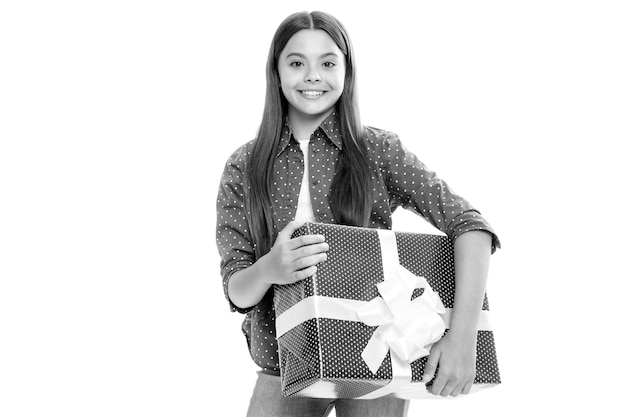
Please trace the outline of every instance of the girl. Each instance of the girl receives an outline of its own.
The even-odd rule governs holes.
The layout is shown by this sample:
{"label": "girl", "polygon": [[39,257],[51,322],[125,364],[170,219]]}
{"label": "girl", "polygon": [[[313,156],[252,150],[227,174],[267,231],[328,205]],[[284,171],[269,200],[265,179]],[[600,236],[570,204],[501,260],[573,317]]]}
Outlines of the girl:
{"label": "girl", "polygon": [[355,67],[350,39],[342,24],[332,16],[321,12],[291,14],[278,28],[271,45],[266,68],[267,89],[264,112],[257,138],[239,148],[226,163],[217,198],[217,238],[225,293],[232,310],[246,314],[243,326],[251,356],[260,369],[249,407],[248,416],[324,416],[335,406],[337,416],[406,416],[409,401],[388,397],[371,400],[341,399],[284,398],[281,394],[271,286],[296,282],[315,273],[317,264],[325,260],[328,247],[322,236],[290,237],[303,220],[377,228],[391,229],[391,214],[400,205],[421,215],[449,236],[454,241],[456,274],[455,308],[449,331],[431,350],[424,377],[433,395],[454,396],[469,393],[474,377],[477,322],[485,290],[490,253],[500,246],[492,228],[468,202],[451,191],[449,187],[405,148],[394,133],[360,125],[356,96]]}

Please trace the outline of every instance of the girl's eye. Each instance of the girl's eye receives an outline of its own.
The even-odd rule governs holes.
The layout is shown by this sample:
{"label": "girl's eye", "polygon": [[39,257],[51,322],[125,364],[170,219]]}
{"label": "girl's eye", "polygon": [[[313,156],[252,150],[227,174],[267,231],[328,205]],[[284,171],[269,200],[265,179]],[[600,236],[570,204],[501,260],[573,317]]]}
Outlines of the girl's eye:
{"label": "girl's eye", "polygon": [[295,67],[300,67],[304,64],[301,63],[303,62],[295,61],[291,63],[290,62],[290,66]]}
{"label": "girl's eye", "polygon": [[333,62],[327,62],[323,63],[323,66],[326,67],[330,68],[335,66],[336,64]]}

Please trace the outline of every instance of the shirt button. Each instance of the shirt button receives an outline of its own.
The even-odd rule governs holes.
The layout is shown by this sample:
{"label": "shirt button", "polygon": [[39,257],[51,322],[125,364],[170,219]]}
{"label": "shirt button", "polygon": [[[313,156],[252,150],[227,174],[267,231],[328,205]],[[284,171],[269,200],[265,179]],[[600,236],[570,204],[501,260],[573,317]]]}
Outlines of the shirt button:
{"label": "shirt button", "polygon": [[318,185],[320,181],[318,179],[314,179],[312,182],[313,185]]}

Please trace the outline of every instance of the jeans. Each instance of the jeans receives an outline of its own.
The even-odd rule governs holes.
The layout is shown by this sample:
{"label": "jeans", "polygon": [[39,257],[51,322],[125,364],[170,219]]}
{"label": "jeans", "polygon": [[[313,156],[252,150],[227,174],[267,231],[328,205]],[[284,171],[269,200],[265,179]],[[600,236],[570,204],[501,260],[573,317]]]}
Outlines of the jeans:
{"label": "jeans", "polygon": [[370,400],[346,399],[323,399],[299,397],[282,397],[280,377],[258,372],[258,376],[249,405],[247,417],[327,417],[334,407],[337,417],[407,417],[409,401],[389,396]]}

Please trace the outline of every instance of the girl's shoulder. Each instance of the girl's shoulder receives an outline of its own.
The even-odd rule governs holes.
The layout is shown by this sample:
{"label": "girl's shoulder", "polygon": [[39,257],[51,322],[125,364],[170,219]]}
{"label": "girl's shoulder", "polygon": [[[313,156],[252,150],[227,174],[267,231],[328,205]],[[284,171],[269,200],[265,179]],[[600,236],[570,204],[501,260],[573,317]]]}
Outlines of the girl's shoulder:
{"label": "girl's shoulder", "polygon": [[364,126],[365,137],[367,141],[370,146],[387,148],[399,145],[400,144],[400,140],[397,134],[391,131],[386,130],[379,128],[371,126]]}
{"label": "girl's shoulder", "polygon": [[239,167],[240,168],[244,168],[250,158],[250,154],[252,150],[253,146],[255,140],[253,139],[241,145],[231,154],[226,163],[226,165]]}

